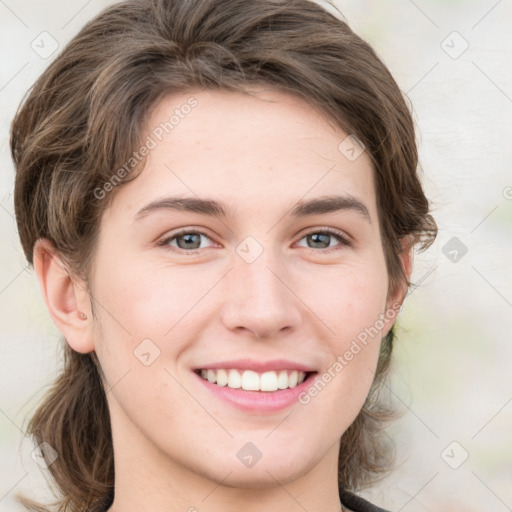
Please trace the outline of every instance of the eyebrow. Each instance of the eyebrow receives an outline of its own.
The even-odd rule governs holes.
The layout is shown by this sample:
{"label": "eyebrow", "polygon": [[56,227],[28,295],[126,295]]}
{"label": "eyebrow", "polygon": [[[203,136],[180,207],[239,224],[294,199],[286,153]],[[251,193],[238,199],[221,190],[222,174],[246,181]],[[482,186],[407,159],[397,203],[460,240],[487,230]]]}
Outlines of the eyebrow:
{"label": "eyebrow", "polygon": [[[210,199],[206,199],[187,197],[167,197],[165,198],[156,200],[148,204],[138,211],[134,218],[136,222],[140,221],[152,213],[160,211],[182,211],[201,214],[220,218],[224,218],[228,217],[228,209],[220,202]],[[298,218],[342,211],[354,211],[358,213],[371,223],[371,217],[368,209],[362,201],[350,195],[343,196],[335,195],[329,195],[305,201],[299,201],[288,215]]]}

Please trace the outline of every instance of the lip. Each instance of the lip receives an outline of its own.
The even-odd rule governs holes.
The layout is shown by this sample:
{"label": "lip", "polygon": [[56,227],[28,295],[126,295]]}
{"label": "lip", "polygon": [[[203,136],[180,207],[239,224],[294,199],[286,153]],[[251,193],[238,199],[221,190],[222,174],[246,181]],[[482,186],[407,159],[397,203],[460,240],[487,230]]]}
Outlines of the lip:
{"label": "lip", "polygon": [[202,369],[232,369],[251,370],[260,373],[267,371],[288,370],[296,370],[306,372],[316,372],[316,369],[303,364],[287,360],[281,359],[264,362],[247,359],[236,359],[238,360],[223,361],[204,365],[193,368],[194,371]]}
{"label": "lip", "polygon": [[[240,388],[234,389],[224,386],[219,386],[204,379],[194,371],[192,373],[206,388],[210,392],[216,397],[228,403],[237,409],[245,412],[264,413],[278,412],[287,408],[298,402],[298,398],[300,394],[308,389],[314,382],[318,376],[318,372],[312,373],[300,384],[292,388],[270,392],[256,391],[247,391]],[[212,366],[209,366],[210,369],[217,369]],[[226,368],[224,365],[218,368]],[[268,370],[268,365],[264,367]],[[232,366],[229,368],[238,368]]]}

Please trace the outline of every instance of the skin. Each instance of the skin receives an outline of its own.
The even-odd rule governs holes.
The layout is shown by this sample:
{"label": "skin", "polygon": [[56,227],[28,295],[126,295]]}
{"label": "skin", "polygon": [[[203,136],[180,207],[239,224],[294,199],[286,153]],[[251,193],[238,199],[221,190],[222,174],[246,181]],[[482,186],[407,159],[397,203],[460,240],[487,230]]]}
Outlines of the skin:
{"label": "skin", "polygon": [[[200,91],[165,97],[152,111],[147,134],[193,95],[199,103],[149,154],[144,170],[134,181],[118,187],[110,207],[103,214],[88,294],[82,281],[72,277],[47,240],[39,240],[35,248],[35,269],[49,313],[73,350],[85,353],[95,350],[103,368],[112,423],[116,474],[115,501],[109,512],[150,511],[311,511],[340,512],[336,471],[340,437],[356,417],[369,391],[378,359],[380,335],[363,348],[308,405],[296,404],[278,413],[245,413],[210,394],[190,369],[209,362],[248,357],[261,361],[284,358],[310,365],[322,372],[348,350],[352,341],[396,303],[402,303],[406,290],[402,287],[390,293],[378,219],[372,165],[366,152],[351,162],[337,148],[348,134],[330,124],[303,99],[268,89],[253,95],[229,92]],[[145,204],[169,196],[209,198],[224,202],[230,214],[224,219],[185,211],[157,210],[137,222],[134,217]],[[288,214],[298,202],[333,194],[353,196],[367,207],[369,219],[353,208],[295,219]],[[146,338],[159,348],[160,356],[147,367],[132,352]],[[249,264],[235,250],[250,235],[261,245],[262,254]],[[254,443],[264,456],[249,469],[235,455],[248,442]],[[337,229],[351,240],[348,246],[333,236],[314,241],[307,233],[322,233],[325,228]],[[206,235],[187,241],[171,237],[181,228]],[[411,274],[411,254],[407,250],[402,257],[406,276]],[[384,321],[381,337],[389,331],[394,320]],[[172,238],[165,247],[157,243]]]}

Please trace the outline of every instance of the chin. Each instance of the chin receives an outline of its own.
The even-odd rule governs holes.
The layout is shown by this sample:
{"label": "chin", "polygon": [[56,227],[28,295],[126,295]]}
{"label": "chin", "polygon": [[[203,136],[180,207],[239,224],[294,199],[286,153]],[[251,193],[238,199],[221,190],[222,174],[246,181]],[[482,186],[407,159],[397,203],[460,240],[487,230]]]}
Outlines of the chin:
{"label": "chin", "polygon": [[263,469],[253,472],[254,468],[245,471],[237,469],[232,472],[227,479],[225,476],[217,475],[221,478],[217,481],[226,487],[258,490],[273,488],[288,484],[294,481],[304,474],[306,470],[283,471],[277,470],[273,467],[267,470]]}
{"label": "chin", "polygon": [[223,470],[220,473],[217,466],[216,470],[206,471],[203,475],[212,480],[227,487],[251,489],[260,489],[277,487],[281,485],[285,485],[296,480],[305,474],[314,467],[314,463],[308,464],[303,453],[298,453],[296,457],[292,458],[285,456],[277,456],[265,457],[264,453],[260,460],[251,467],[245,467],[237,458],[233,461],[223,466]]}

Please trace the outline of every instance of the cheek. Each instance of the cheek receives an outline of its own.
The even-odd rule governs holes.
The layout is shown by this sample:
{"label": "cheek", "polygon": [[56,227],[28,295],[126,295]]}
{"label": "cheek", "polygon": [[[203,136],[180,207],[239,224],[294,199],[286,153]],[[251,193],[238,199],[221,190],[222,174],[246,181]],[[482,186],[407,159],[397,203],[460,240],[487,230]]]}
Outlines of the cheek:
{"label": "cheek", "polygon": [[[150,439],[184,463],[192,461],[200,467],[208,465],[203,454],[212,449],[212,471],[227,474],[231,469],[226,453],[236,452],[235,441],[225,439],[217,424],[177,381],[187,382],[187,375],[180,370],[187,349],[212,325],[219,324],[219,307],[231,298],[226,282],[218,283],[227,269],[205,265],[157,266],[138,264],[126,258],[119,264],[103,262],[102,269],[116,269],[97,276],[96,285],[101,313],[100,359],[108,381],[107,386],[113,388],[108,401],[114,420],[135,424]],[[323,454],[354,420],[363,404],[371,384],[380,346],[380,335],[367,336],[366,344],[361,343],[361,333],[374,327],[383,311],[387,290],[385,267],[379,263],[359,261],[339,268],[309,265],[292,268],[286,279],[295,294],[285,295],[301,313],[301,325],[311,336],[312,350],[325,353],[323,359],[332,363],[323,371],[329,380],[305,405],[297,405],[297,423],[285,423],[267,439],[268,429],[261,438],[262,446],[268,446],[268,452],[280,455],[288,445],[293,434],[294,444],[306,447],[306,459],[312,461],[319,454]],[[151,366],[144,366],[132,353],[143,339],[153,339],[161,350],[161,356]],[[244,422],[239,428],[229,427],[235,432],[245,433],[246,426]],[[304,464],[302,455],[290,463]],[[287,458],[276,456],[276,465]],[[227,420],[219,415],[218,422],[224,424]]]}
{"label": "cheek", "polygon": [[346,349],[346,344],[356,337],[362,332],[375,326],[380,331],[384,327],[379,320],[384,312],[388,288],[388,280],[385,266],[383,261],[376,261],[365,264],[361,261],[357,264],[328,269],[320,268],[302,280],[301,290],[297,293],[328,329],[332,342],[332,348],[337,351]]}
{"label": "cheek", "polygon": [[[212,307],[207,294],[218,280],[218,274],[205,266],[200,270],[197,265],[185,265],[174,268],[162,265],[142,264],[125,258],[117,265],[113,259],[102,261],[101,269],[115,269],[111,272],[98,272],[95,278],[95,297],[101,306],[97,307],[99,319],[95,342],[98,355],[111,386],[129,370],[132,376],[161,366],[173,370],[181,355],[207,326],[209,320],[206,309]],[[147,383],[148,371],[140,376]]]}
{"label": "cheek", "polygon": [[111,317],[108,321],[115,320],[119,327],[124,327],[124,335],[128,332],[135,338],[154,337],[158,339],[162,338],[185,319],[187,315],[194,314],[193,311],[216,281],[211,271],[202,271],[192,265],[173,268],[146,264],[137,266],[136,262],[125,261],[120,265],[115,265],[115,271],[98,279],[99,285],[97,293]]}
{"label": "cheek", "polygon": [[304,301],[322,319],[322,333],[318,332],[326,341],[325,345],[318,348],[327,352],[329,363],[323,370],[323,380],[325,385],[324,399],[336,408],[342,404],[346,412],[353,409],[354,417],[363,404],[373,379],[380,351],[381,341],[387,330],[388,325],[385,314],[388,281],[384,260],[370,264],[347,267],[340,269],[332,269],[329,276],[323,275],[323,281],[328,285],[321,289],[304,291],[307,296]]}

